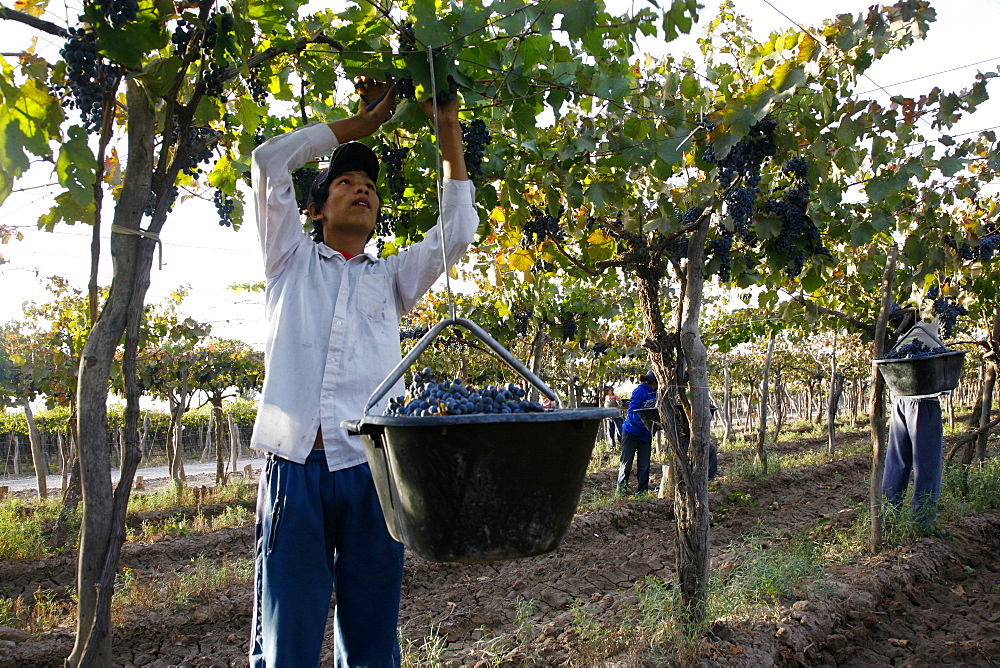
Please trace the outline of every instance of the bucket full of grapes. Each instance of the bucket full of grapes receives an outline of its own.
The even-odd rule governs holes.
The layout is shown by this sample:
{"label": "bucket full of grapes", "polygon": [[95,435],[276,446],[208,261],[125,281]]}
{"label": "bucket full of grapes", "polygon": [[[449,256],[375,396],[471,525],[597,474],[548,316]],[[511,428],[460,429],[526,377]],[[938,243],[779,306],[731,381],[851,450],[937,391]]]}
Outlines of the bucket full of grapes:
{"label": "bucket full of grapes", "polygon": [[[562,409],[557,395],[474,322],[451,317],[433,326],[373,393],[360,420],[343,421],[343,426],[362,438],[389,532],[417,555],[428,560],[447,562],[482,562],[536,556],[557,549],[568,529],[576,509],[601,419],[618,416],[617,408]],[[448,326],[463,326],[489,346],[499,357],[554,403],[555,409],[544,409],[536,402],[528,402],[519,386],[471,388],[457,381],[430,382],[422,372],[422,391],[403,398],[392,398],[386,415],[367,414],[414,363],[419,355]]]}
{"label": "bucket full of grapes", "polygon": [[891,392],[897,396],[929,395],[951,390],[957,386],[963,367],[965,351],[953,351],[943,347],[930,347],[917,340],[891,350],[885,357],[874,361]]}

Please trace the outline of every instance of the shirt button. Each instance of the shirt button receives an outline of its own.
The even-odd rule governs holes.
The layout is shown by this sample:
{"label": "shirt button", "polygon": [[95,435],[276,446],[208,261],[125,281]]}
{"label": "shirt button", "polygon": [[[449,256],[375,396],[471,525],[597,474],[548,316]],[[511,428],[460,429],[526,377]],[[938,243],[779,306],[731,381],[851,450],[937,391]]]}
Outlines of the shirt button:
{"label": "shirt button", "polygon": [[343,324],[342,321],[338,320],[336,322],[335,320],[335,325],[340,326]]}

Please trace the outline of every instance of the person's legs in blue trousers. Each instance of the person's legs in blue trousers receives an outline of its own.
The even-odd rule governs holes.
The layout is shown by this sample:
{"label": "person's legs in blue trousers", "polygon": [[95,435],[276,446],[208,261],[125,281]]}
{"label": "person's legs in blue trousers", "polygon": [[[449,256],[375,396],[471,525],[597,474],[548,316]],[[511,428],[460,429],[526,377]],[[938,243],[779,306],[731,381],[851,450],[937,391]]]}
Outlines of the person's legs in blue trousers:
{"label": "person's legs in blue trousers", "polygon": [[620,463],[617,481],[617,492],[624,493],[628,491],[628,482],[632,466],[632,461],[635,456],[640,443],[639,439],[631,434],[623,431],[621,439]]}
{"label": "person's legs in blue trousers", "polygon": [[901,506],[912,470],[914,485],[911,507],[918,524],[928,527],[934,523],[941,486],[943,442],[943,425],[939,400],[897,397],[893,400],[885,467],[882,484],[883,494],[891,505],[897,508]]}
{"label": "person's legs in blue trousers", "polygon": [[935,523],[938,500],[940,496],[943,461],[943,423],[940,404],[937,400],[925,399],[920,401],[916,417],[916,430],[911,437],[914,443],[913,474],[913,495],[911,504],[917,523],[924,528],[928,528]]}
{"label": "person's legs in blue trousers", "polygon": [[644,493],[649,491],[649,481],[652,444],[651,440],[639,440],[637,448],[637,461],[636,465],[637,483],[637,493]]}
{"label": "person's legs in blue trousers", "polygon": [[882,482],[882,494],[893,507],[899,508],[908,485],[913,463],[913,449],[908,422],[914,402],[908,401],[901,397],[894,397],[891,408],[885,464]]}
{"label": "person's legs in blue trousers", "polygon": [[258,504],[255,593],[250,663],[253,667],[315,666],[319,663],[331,594],[336,586],[335,649],[337,666],[399,666],[400,656],[396,632],[402,577],[403,547],[388,534],[367,464],[330,473],[322,451],[315,451],[303,466],[269,455],[261,476]]}

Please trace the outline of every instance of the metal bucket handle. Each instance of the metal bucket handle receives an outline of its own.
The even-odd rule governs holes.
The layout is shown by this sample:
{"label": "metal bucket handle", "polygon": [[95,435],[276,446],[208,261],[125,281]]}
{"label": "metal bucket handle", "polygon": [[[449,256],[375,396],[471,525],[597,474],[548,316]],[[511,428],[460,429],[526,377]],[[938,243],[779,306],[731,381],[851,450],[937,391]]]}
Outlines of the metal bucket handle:
{"label": "metal bucket handle", "polygon": [[488,346],[509,366],[542,393],[554,402],[555,407],[561,408],[562,404],[557,394],[483,329],[468,319],[455,317],[442,320],[431,328],[415,345],[374,391],[369,399],[363,414],[368,415],[369,410],[374,407],[413,364],[424,350],[433,342],[444,328],[455,325],[464,327]]}

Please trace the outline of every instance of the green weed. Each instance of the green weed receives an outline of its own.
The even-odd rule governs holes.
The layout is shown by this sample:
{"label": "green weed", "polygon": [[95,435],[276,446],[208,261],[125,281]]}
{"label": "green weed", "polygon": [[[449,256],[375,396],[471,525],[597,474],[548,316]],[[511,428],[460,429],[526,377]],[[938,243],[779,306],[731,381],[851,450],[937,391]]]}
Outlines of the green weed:
{"label": "green weed", "polygon": [[779,603],[798,589],[820,578],[825,572],[826,565],[822,545],[811,536],[804,533],[786,537],[776,537],[763,534],[749,536],[737,546],[732,546],[731,552],[736,556],[728,567],[712,573],[708,606],[710,618],[736,615],[749,618],[759,608]]}
{"label": "green weed", "polygon": [[46,556],[47,550],[43,535],[44,521],[49,514],[46,510],[48,503],[33,503],[15,498],[0,500],[0,559],[6,560],[23,559],[37,559]]}
{"label": "green weed", "polygon": [[447,665],[443,657],[447,642],[446,638],[438,634],[436,630],[432,628],[430,634],[421,638],[419,642],[401,637],[401,668],[438,668]]}
{"label": "green weed", "polygon": [[20,627],[21,621],[20,609],[22,604],[22,600],[19,596],[19,599],[0,598],[0,626],[11,627],[15,628]]}
{"label": "green weed", "polygon": [[523,643],[528,641],[535,637],[535,629],[532,620],[536,610],[536,602],[533,600],[528,600],[518,597],[515,603],[515,636],[518,641]]}
{"label": "green weed", "polygon": [[218,562],[200,556],[191,560],[186,568],[177,572],[143,574],[127,568],[123,569],[116,581],[113,608],[117,615],[123,615],[131,609],[155,609],[184,608],[197,598],[207,596],[232,586],[249,585],[253,580],[253,560],[249,558]]}

